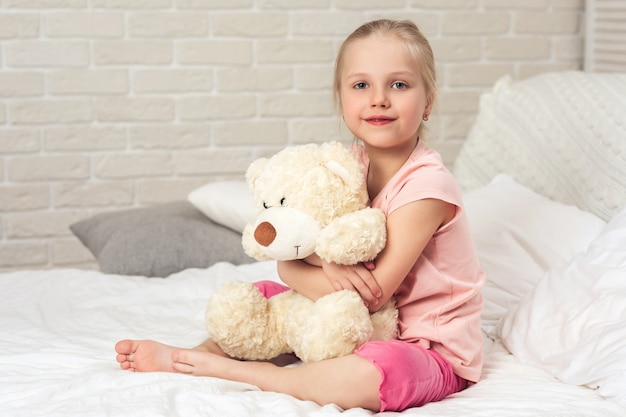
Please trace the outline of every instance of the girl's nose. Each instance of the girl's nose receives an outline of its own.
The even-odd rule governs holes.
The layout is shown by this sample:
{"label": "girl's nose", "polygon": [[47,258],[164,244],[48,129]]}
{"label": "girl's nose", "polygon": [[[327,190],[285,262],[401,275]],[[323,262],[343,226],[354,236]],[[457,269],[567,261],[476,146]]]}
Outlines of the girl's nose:
{"label": "girl's nose", "polygon": [[388,108],[390,104],[386,95],[383,89],[372,89],[371,106],[372,107]]}

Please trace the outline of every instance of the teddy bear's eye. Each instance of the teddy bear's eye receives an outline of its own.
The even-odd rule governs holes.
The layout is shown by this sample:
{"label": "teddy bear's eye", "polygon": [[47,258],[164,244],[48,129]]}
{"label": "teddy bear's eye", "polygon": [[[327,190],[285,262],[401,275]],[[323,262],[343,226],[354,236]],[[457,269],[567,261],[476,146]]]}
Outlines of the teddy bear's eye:
{"label": "teddy bear's eye", "polygon": [[[264,201],[262,204],[264,208],[264,209],[268,209],[272,207],[273,206]],[[286,199],[284,196],[280,201],[280,206],[286,206]]]}

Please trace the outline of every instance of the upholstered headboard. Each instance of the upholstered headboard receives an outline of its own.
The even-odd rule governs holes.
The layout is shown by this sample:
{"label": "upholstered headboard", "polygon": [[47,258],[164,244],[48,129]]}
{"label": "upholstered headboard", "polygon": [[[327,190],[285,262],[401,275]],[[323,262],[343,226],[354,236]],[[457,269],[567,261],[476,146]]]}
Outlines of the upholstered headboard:
{"label": "upholstered headboard", "polygon": [[498,173],[506,173],[522,184],[554,200],[577,206],[607,220],[626,204],[626,74],[600,74],[576,72],[542,74],[529,79],[514,82],[508,77],[501,79],[490,92],[482,95],[479,114],[455,164],[454,171],[463,189],[468,190],[486,184]]}
{"label": "upholstered headboard", "polygon": [[626,54],[623,47],[626,43],[626,32],[624,28],[624,22],[626,18],[626,0],[585,0],[584,26],[585,30],[584,66],[585,71],[596,72],[626,72]]}

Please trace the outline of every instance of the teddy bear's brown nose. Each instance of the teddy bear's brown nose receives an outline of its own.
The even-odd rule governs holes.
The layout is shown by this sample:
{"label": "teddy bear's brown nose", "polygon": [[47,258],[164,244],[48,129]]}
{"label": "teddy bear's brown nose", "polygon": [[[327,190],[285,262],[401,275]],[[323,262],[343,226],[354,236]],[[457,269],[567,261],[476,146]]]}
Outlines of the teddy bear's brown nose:
{"label": "teddy bear's brown nose", "polygon": [[254,235],[255,240],[262,246],[267,247],[273,242],[276,237],[276,231],[274,227],[268,222],[261,222],[255,230]]}

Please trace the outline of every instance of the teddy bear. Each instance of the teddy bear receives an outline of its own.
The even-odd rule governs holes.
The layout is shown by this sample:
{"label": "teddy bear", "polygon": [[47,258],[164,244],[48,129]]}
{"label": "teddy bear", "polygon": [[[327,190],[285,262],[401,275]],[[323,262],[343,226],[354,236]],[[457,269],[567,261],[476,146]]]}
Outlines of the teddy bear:
{"label": "teddy bear", "polygon": [[[287,147],[270,158],[262,158],[253,162],[246,172],[246,181],[253,194],[258,216],[243,230],[242,243],[247,254],[259,260],[285,260],[304,259],[314,254],[328,262],[350,265],[373,260],[384,247],[386,240],[385,215],[378,209],[368,207],[368,193],[359,162],[353,153],[338,141]],[[397,337],[397,311],[393,298],[372,315],[356,292],[345,290],[332,293],[313,301],[290,289],[268,299],[250,282],[229,282],[220,287],[210,298],[206,311],[206,325],[210,336],[229,356],[250,360],[267,360],[286,353],[293,353],[304,362],[312,362],[351,354],[358,347],[369,340],[387,340]]]}

